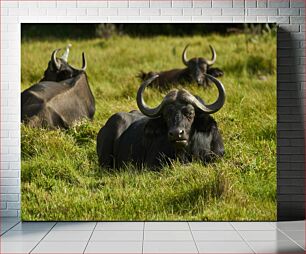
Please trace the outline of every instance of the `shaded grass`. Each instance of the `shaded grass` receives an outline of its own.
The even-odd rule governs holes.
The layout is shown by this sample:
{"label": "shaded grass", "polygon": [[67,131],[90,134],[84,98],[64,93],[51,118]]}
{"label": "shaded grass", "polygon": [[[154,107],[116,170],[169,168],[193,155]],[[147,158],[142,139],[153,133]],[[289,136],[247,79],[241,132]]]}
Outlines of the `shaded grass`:
{"label": "shaded grass", "polygon": [[[172,37],[160,36],[148,38],[113,37],[109,40],[95,39],[71,40],[72,46],[69,61],[73,66],[81,66],[81,52],[86,51],[88,65],[87,72],[90,84],[96,99],[96,112],[94,121],[84,120],[69,130],[55,130],[33,129],[21,125],[22,163],[22,220],[276,220],[276,214],[276,44],[275,37],[268,34],[245,46],[244,35],[222,36],[218,35],[183,37]],[[129,111],[137,108],[135,97],[139,82],[136,77],[139,71],[163,70],[175,67],[182,67],[180,54],[186,43],[192,43],[187,57],[202,55],[210,58],[209,43],[215,47],[218,55],[216,66],[224,70],[225,75],[222,79],[227,91],[227,100],[225,105],[215,116],[224,139],[226,154],[224,158],[205,166],[198,162],[182,165],[178,162],[159,171],[139,170],[130,165],[118,171],[109,171],[99,168],[95,148],[97,132],[111,115],[120,111]],[[22,42],[22,90],[39,80],[44,72],[53,49],[67,45],[68,41],[27,40]],[[191,85],[186,88],[193,93],[198,94],[208,102],[212,102],[217,94],[216,89],[205,90]],[[161,93],[156,90],[149,90],[145,96],[150,105],[157,105],[166,92]]]}

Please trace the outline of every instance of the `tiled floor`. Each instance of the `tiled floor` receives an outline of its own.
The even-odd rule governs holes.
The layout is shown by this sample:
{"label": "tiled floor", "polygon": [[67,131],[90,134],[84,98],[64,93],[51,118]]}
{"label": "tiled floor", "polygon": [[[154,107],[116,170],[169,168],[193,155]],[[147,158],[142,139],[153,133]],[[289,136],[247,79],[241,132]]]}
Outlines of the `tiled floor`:
{"label": "tiled floor", "polygon": [[1,253],[152,253],[258,253],[305,253],[305,221],[283,222],[97,222],[44,222],[22,223],[15,219],[1,218]]}

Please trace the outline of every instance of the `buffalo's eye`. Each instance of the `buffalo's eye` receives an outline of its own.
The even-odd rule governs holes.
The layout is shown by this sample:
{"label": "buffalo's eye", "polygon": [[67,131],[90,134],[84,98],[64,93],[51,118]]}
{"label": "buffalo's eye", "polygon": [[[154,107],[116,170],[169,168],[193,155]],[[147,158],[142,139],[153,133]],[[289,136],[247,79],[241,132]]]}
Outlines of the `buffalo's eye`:
{"label": "buffalo's eye", "polygon": [[205,65],[201,65],[200,68],[200,69],[203,73],[206,69],[206,66]]}
{"label": "buffalo's eye", "polygon": [[163,115],[167,117],[172,115],[175,110],[176,109],[172,106],[170,104],[167,108],[166,106],[163,112]]}
{"label": "buffalo's eye", "polygon": [[189,119],[193,118],[194,114],[194,110],[189,108],[183,108],[182,111],[183,114]]}

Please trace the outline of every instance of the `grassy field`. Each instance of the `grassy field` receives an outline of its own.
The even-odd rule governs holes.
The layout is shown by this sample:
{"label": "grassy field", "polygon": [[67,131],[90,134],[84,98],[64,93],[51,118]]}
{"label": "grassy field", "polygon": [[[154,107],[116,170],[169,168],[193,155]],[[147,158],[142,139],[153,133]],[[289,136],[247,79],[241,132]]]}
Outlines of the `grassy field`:
{"label": "grassy field", "polygon": [[[21,47],[22,59],[22,74],[21,89],[23,90],[36,82],[41,78],[54,49],[72,43],[69,61],[73,66],[81,67],[81,52],[85,50],[88,64],[87,72],[92,90],[96,99],[96,113],[93,121],[83,121],[70,130],[59,130],[31,129],[21,124],[22,174],[22,220],[221,220],[276,220],[276,39],[274,35],[268,34],[246,41],[245,35],[239,34],[223,36],[213,34],[209,36],[134,38],[126,36],[116,36],[109,39],[63,40],[24,40]],[[224,70],[225,76],[221,78],[227,92],[226,105],[213,116],[218,123],[224,139],[226,154],[224,158],[214,163],[205,166],[197,162],[185,165],[175,162],[173,167],[166,167],[157,173],[147,170],[139,171],[131,166],[112,172],[99,168],[95,149],[97,133],[111,115],[117,112],[137,109],[135,97],[140,82],[136,77],[139,71],[163,70],[175,67],[183,67],[181,60],[181,53],[187,42],[192,44],[188,51],[188,57],[197,56],[211,56],[208,44],[212,44],[215,48],[218,56],[215,66]],[[204,90],[195,86],[188,86],[187,89],[208,101],[213,101],[217,93],[216,89]],[[166,93],[152,90],[147,92],[147,99],[152,106],[157,104]]]}

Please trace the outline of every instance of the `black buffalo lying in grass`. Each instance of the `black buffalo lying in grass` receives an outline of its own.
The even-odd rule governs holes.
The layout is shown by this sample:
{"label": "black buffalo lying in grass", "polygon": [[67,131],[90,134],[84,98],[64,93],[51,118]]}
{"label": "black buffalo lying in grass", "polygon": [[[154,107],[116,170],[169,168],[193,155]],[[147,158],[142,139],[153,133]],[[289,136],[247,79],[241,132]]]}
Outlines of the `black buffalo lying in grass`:
{"label": "black buffalo lying in grass", "polygon": [[193,58],[188,60],[186,55],[189,43],[185,48],[182,54],[182,60],[186,68],[180,69],[174,69],[166,71],[158,72],[148,72],[150,73],[141,72],[139,76],[143,81],[157,74],[159,77],[155,79],[152,85],[158,88],[163,89],[168,88],[170,85],[196,82],[200,86],[207,88],[210,84],[209,80],[206,75],[207,74],[216,77],[220,77],[224,74],[222,70],[218,68],[212,68],[212,66],[216,61],[217,56],[214,48],[210,45],[209,45],[212,52],[212,59],[210,60],[201,57]]}
{"label": "black buffalo lying in grass", "polygon": [[57,58],[56,55],[60,49],[57,49],[53,52],[47,68],[42,79],[36,84],[35,84],[21,93],[21,120],[30,126],[35,127],[45,127],[54,128],[58,127],[63,128],[68,128],[76,121],[85,117],[92,119],[95,112],[95,100],[88,83],[86,72],[86,60],[84,52],[82,55],[82,67],[80,70],[74,68],[67,63],[69,49],[68,46],[64,54],[61,58]]}
{"label": "black buffalo lying in grass", "polygon": [[155,75],[148,80],[142,83],[137,94],[137,103],[141,112],[137,111],[132,111],[128,113],[118,113],[111,116],[104,126],[99,132],[97,138],[97,151],[99,159],[99,164],[104,167],[112,168],[113,167],[117,168],[122,166],[126,163],[131,162],[139,166],[146,165],[150,167],[158,167],[165,163],[177,158],[185,163],[195,158],[207,163],[217,156],[223,156],[224,152],[223,141],[215,121],[210,115],[221,109],[225,101],[225,91],[221,82],[212,76],[207,75],[209,79],[215,83],[219,92],[218,98],[214,104],[207,105],[199,98],[192,95],[187,90],[173,90],[168,93],[163,100],[160,105],[155,108],[149,108],[144,101],[143,94],[146,87],[159,76]]}

